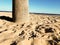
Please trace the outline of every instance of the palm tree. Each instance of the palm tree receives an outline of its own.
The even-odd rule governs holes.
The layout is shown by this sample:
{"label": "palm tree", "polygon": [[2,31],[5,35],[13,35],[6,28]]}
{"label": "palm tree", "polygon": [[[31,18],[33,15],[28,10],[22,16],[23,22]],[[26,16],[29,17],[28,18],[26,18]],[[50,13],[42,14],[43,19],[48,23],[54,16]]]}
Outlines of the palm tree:
{"label": "palm tree", "polygon": [[28,7],[28,0],[15,0],[15,15],[16,19],[15,22],[18,23],[28,22],[29,18],[29,14]]}

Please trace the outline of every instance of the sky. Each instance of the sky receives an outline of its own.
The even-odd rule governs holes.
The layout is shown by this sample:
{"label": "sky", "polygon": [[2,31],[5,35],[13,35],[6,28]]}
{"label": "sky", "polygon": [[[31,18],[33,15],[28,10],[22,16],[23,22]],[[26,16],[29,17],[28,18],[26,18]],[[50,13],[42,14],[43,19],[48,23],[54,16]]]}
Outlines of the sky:
{"label": "sky", "polygon": [[[29,12],[44,13],[51,13],[56,14],[60,14],[60,0],[29,0]],[[0,0],[0,11],[12,11],[12,0]]]}
{"label": "sky", "polygon": [[51,13],[56,14],[60,14],[60,0],[29,0],[29,10],[30,12],[43,13]]}
{"label": "sky", "polygon": [[12,0],[0,0],[0,11],[12,11]]}

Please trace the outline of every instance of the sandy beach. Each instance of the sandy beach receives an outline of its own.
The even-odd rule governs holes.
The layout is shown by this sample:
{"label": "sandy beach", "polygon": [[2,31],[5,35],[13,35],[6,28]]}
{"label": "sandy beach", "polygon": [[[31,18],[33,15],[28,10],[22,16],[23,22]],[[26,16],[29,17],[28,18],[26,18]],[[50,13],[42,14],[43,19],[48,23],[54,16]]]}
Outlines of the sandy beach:
{"label": "sandy beach", "polygon": [[[38,14],[40,15],[36,14],[29,14],[30,16],[30,21],[26,23],[18,24],[17,24],[13,22],[8,21],[1,19],[0,20],[0,45],[60,45],[60,16],[44,15]],[[4,13],[4,15],[8,16],[7,15],[10,17],[12,17],[11,12],[10,14]],[[2,14],[3,13],[0,13],[1,16]]]}
{"label": "sandy beach", "polygon": [[7,11],[8,12],[4,11],[6,12],[2,11],[4,12],[0,11],[0,16],[5,16],[12,17],[12,12],[9,12]]}

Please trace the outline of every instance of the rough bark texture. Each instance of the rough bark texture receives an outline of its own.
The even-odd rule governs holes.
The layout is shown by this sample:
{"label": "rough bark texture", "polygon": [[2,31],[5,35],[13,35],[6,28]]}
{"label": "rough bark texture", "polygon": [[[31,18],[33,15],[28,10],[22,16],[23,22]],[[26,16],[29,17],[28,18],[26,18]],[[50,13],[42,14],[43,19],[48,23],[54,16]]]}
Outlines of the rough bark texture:
{"label": "rough bark texture", "polygon": [[29,18],[28,20],[29,16],[28,7],[28,0],[15,0],[15,13],[16,19],[16,23],[19,23],[28,22]]}

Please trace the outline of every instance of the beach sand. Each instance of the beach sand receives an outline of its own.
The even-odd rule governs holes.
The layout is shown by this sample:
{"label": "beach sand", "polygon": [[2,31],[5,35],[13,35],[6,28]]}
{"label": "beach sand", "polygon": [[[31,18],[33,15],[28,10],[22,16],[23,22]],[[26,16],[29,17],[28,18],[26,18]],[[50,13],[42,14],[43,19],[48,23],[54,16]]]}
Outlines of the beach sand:
{"label": "beach sand", "polygon": [[[0,19],[0,45],[60,45],[60,16],[44,15],[38,14],[40,15],[36,14],[30,14],[30,22],[20,24],[16,24],[16,23],[4,20]],[[8,16],[11,17],[11,14]],[[0,15],[2,15],[1,13]]]}
{"label": "beach sand", "polygon": [[12,17],[12,12],[0,12],[0,16],[5,16]]}

